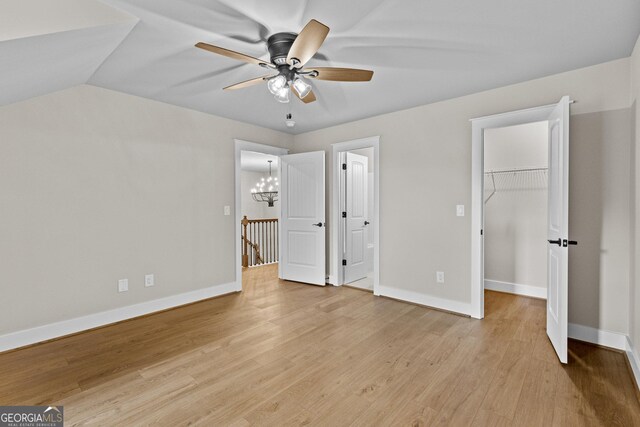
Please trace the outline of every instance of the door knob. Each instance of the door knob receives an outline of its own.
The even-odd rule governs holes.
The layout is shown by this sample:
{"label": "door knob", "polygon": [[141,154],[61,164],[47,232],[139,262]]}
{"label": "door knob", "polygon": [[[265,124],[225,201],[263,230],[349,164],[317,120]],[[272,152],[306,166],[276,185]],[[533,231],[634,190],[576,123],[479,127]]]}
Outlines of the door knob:
{"label": "door knob", "polygon": [[577,245],[578,243],[577,241],[564,239],[563,242],[563,247],[567,247],[569,245]]}
{"label": "door knob", "polygon": [[319,227],[323,227],[324,225],[324,223],[320,222],[312,224],[312,225]]}
{"label": "door knob", "polygon": [[558,246],[562,246],[562,241],[559,237],[557,240],[549,240],[547,241],[551,244],[557,244]]}
{"label": "door knob", "polygon": [[365,226],[370,224],[370,222],[368,221],[364,221],[364,224]]}

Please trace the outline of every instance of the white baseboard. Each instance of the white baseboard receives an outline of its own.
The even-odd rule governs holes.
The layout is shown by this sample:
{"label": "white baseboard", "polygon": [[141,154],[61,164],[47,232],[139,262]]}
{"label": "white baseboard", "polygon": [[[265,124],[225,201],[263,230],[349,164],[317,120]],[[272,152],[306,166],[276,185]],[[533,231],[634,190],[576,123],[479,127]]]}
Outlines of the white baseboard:
{"label": "white baseboard", "polygon": [[626,343],[626,347],[625,352],[629,361],[633,374],[635,378],[636,386],[640,389],[640,357],[637,350],[635,348],[629,337],[627,335]]}
{"label": "white baseboard", "polygon": [[435,297],[417,292],[382,286],[378,286],[379,295],[426,306],[448,311],[465,315],[469,315],[471,311],[471,304],[462,302]]}
{"label": "white baseboard", "polygon": [[577,324],[569,323],[568,326],[568,337],[574,339],[591,343],[619,350],[626,350],[627,342],[627,335],[622,333],[614,332]]}
{"label": "white baseboard", "polygon": [[547,289],[545,288],[528,285],[518,284],[493,280],[485,279],[484,284],[485,289],[488,290],[503,292],[524,296],[545,299],[547,298]]}
{"label": "white baseboard", "polygon": [[209,298],[239,291],[237,282],[231,282],[167,297],[101,312],[19,331],[0,336],[0,352],[9,350],[83,331],[163,310]]}
{"label": "white baseboard", "polygon": [[640,388],[640,357],[637,350],[634,347],[628,335],[621,333],[603,330],[581,325],[569,323],[568,328],[568,337],[574,339],[624,351],[631,367],[635,381],[636,386]]}

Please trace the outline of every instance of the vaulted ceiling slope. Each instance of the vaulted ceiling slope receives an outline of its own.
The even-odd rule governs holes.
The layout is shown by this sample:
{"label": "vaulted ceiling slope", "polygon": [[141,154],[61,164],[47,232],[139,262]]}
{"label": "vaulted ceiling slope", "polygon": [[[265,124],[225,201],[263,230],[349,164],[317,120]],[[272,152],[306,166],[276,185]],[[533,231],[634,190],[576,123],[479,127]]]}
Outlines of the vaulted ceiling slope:
{"label": "vaulted ceiling slope", "polygon": [[[499,0],[354,0],[102,0],[107,5],[141,20],[89,80],[91,84],[291,133],[298,133],[528,80],[629,56],[640,31],[640,0],[521,0],[514,2]],[[223,93],[222,87],[266,74],[265,70],[194,48],[196,42],[201,41],[221,46],[261,58],[267,58],[266,40],[270,34],[283,31],[298,32],[312,17],[331,27],[328,39],[308,65],[365,68],[374,69],[373,81],[366,83],[341,83],[312,80],[318,102],[304,105],[293,98],[290,104],[278,104],[263,85]],[[297,126],[291,129],[284,127],[286,113],[292,113]],[[48,62],[53,66],[64,59],[56,56]],[[7,0],[31,2],[39,0]]]}
{"label": "vaulted ceiling slope", "polygon": [[138,21],[136,17],[94,0],[3,0],[0,4],[0,106],[85,83],[95,71],[122,41]]}

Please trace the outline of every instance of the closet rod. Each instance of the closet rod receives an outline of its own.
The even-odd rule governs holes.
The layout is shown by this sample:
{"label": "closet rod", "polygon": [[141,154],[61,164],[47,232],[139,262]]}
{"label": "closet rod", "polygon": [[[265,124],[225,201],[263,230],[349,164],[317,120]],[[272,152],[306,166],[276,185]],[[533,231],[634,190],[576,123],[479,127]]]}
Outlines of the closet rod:
{"label": "closet rod", "polygon": [[545,167],[546,168],[524,168],[514,169],[502,170],[488,171],[484,172],[486,175],[493,174],[514,173],[521,172],[546,171],[549,169]]}

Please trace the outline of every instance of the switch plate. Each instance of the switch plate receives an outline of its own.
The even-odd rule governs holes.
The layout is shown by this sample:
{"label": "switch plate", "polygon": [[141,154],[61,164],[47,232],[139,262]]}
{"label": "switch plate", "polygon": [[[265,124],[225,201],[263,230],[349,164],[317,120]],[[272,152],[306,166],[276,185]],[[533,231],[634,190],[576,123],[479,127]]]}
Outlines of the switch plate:
{"label": "switch plate", "polygon": [[128,279],[122,279],[118,280],[118,292],[124,292],[128,291]]}
{"label": "switch plate", "polygon": [[437,271],[436,274],[436,279],[437,283],[444,283],[445,281],[444,272],[440,271]]}
{"label": "switch plate", "polygon": [[152,274],[148,274],[146,275],[145,276],[145,287],[150,287],[154,286],[155,282],[154,281],[154,275]]}
{"label": "switch plate", "polygon": [[464,205],[456,205],[456,215],[459,217],[464,217],[465,213],[464,212]]}
{"label": "switch plate", "polygon": [[227,216],[231,215],[231,210],[230,206],[224,206],[224,215]]}

